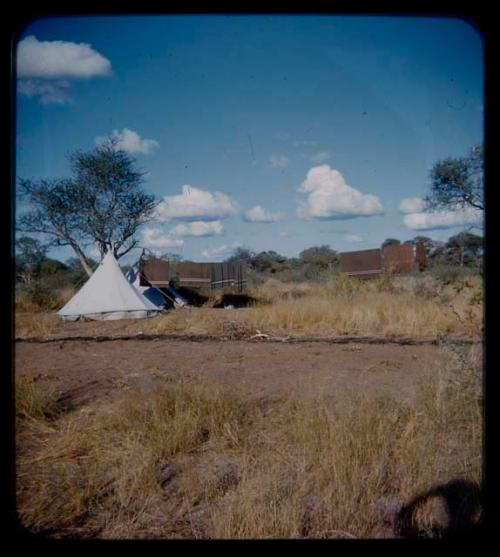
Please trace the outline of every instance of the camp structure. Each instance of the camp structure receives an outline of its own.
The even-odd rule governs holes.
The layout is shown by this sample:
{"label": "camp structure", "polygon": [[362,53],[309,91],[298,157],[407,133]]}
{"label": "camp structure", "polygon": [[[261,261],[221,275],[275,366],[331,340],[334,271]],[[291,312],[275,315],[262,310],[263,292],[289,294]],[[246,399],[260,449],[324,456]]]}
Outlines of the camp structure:
{"label": "camp structure", "polygon": [[122,272],[112,252],[108,251],[99,266],[83,286],[71,299],[67,304],[57,312],[63,319],[72,321],[80,319],[103,320],[110,320],[130,318],[142,318],[152,316],[161,313],[162,308],[150,301],[129,282]]}
{"label": "camp structure", "polygon": [[427,267],[427,260],[424,247],[421,242],[396,245],[388,245],[378,249],[372,249],[359,251],[345,252],[340,254],[340,271],[345,274],[351,276],[364,277],[368,278],[377,276],[384,272],[390,272],[394,274],[403,274],[422,271]]}
{"label": "camp structure", "polygon": [[166,304],[166,300],[164,295],[159,289],[152,287],[145,286],[141,286],[140,281],[140,274],[138,264],[135,264],[127,273],[126,277],[130,284],[139,292],[152,303],[157,306],[163,308]]}
{"label": "camp structure", "polygon": [[145,297],[154,304],[160,307],[165,308],[169,307],[173,304],[174,307],[183,307],[189,304],[188,300],[186,299],[172,287],[145,286],[141,284],[141,280],[140,261],[129,270],[126,276],[128,281]]}
{"label": "camp structure", "polygon": [[177,262],[170,262],[158,259],[141,259],[139,268],[140,272],[140,286],[151,286],[163,289],[169,287],[174,283],[181,288],[201,289],[200,288],[213,290],[222,289],[229,289],[239,293],[244,291],[246,282],[245,275],[245,265],[243,261],[225,262],[193,262],[189,261]]}

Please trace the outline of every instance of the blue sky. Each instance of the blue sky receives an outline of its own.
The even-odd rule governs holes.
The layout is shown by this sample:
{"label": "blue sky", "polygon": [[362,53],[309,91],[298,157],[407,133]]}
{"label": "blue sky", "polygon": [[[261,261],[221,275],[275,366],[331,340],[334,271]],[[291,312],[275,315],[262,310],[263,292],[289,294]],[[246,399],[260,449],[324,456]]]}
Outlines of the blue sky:
{"label": "blue sky", "polygon": [[[17,176],[31,178],[55,178],[69,175],[68,154],[72,149],[92,149],[99,138],[114,133],[147,173],[145,188],[163,201],[156,221],[139,234],[141,245],[162,251],[176,252],[194,260],[216,260],[227,256],[234,246],[241,245],[256,251],[272,249],[291,257],[310,246],[327,244],[340,251],[378,247],[387,236],[406,240],[421,233],[443,241],[477,217],[457,214],[428,220],[417,202],[429,190],[428,173],[435,161],[450,156],[462,156],[483,139],[483,55],[480,34],[465,21],[450,18],[331,16],[115,16],[56,18],[38,20],[25,29],[19,41],[26,46],[21,58],[17,102]],[[407,213],[417,214],[410,229],[399,205],[406,198]],[[51,254],[62,259],[73,254],[60,249]]]}

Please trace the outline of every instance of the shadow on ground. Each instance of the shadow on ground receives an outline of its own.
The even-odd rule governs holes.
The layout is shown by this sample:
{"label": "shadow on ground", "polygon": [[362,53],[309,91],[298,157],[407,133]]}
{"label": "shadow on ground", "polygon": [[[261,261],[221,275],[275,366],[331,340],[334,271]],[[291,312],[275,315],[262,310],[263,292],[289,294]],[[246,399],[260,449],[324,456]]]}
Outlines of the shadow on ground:
{"label": "shadow on ground", "polygon": [[255,298],[246,294],[223,294],[220,299],[212,306],[215,308],[222,308],[230,306],[237,308],[245,307],[253,305],[259,301]]}
{"label": "shadow on ground", "polygon": [[[454,538],[475,537],[482,534],[484,525],[483,516],[483,490],[478,484],[464,480],[454,480],[445,484],[439,485],[417,496],[401,508],[397,515],[395,523],[395,533],[404,538]],[[443,512],[423,521],[419,516],[436,501],[441,505]]]}

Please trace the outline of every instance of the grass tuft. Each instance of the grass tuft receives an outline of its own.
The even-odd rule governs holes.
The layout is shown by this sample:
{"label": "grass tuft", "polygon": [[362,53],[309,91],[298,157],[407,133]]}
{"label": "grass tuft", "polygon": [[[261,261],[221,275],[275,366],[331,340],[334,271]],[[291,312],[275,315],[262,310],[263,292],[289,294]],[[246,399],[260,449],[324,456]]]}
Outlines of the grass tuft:
{"label": "grass tuft", "polygon": [[[31,531],[65,535],[82,535],[109,538],[173,537],[206,538],[362,538],[395,534],[389,524],[398,509],[417,494],[449,481],[459,479],[481,484],[482,426],[482,400],[480,354],[462,352],[451,345],[447,368],[437,370],[432,380],[420,384],[415,399],[409,403],[365,393],[341,393],[333,399],[319,398],[311,401],[295,394],[270,401],[248,401],[214,384],[192,384],[181,381],[160,382],[149,392],[130,391],[124,398],[88,411],[64,413],[47,428],[37,428],[36,421],[44,421],[52,402],[38,393],[36,384],[19,381],[17,403],[17,415],[33,418],[20,420],[20,440],[35,429],[38,433],[18,454],[18,511],[23,524]],[[435,510],[422,519],[430,533]]]}

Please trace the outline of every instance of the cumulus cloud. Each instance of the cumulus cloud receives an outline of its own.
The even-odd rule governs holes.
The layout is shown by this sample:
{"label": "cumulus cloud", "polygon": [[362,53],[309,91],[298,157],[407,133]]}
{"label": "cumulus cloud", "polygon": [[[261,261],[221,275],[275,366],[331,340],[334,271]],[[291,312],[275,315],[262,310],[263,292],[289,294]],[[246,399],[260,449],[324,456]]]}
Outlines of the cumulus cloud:
{"label": "cumulus cloud", "polygon": [[285,219],[285,214],[281,212],[272,213],[266,210],[262,206],[258,205],[244,213],[244,220],[248,222],[265,223],[276,222]]}
{"label": "cumulus cloud", "polygon": [[[143,154],[151,154],[155,149],[159,147],[159,142],[152,139],[144,139],[136,132],[127,128],[123,128],[121,131],[114,129],[109,137],[115,139],[116,141],[116,147],[132,154],[138,153]],[[108,137],[102,136],[95,137],[96,144],[102,144]]]}
{"label": "cumulus cloud", "polygon": [[159,249],[178,248],[183,246],[184,242],[181,238],[177,238],[157,228],[144,228],[142,231],[142,246],[151,249]]}
{"label": "cumulus cloud", "polygon": [[111,76],[111,62],[92,48],[90,44],[61,41],[39,41],[35,36],[31,35],[19,42],[17,52],[17,76],[21,79],[33,78],[44,79],[85,79],[97,76]]}
{"label": "cumulus cloud", "polygon": [[470,225],[481,225],[483,220],[483,211],[470,207],[457,207],[450,210],[441,210],[426,212],[418,212],[405,215],[404,222],[407,228],[414,230],[446,229],[459,226]]}
{"label": "cumulus cloud", "polygon": [[399,208],[400,212],[406,214],[423,212],[425,209],[425,204],[424,200],[418,197],[412,198],[406,198],[401,201]]}
{"label": "cumulus cloud", "polygon": [[89,79],[95,77],[106,77],[112,74],[110,61],[92,48],[90,44],[61,41],[39,41],[35,36],[31,35],[19,42],[17,49],[17,65],[18,91],[30,97],[39,97],[41,104],[66,104],[69,100],[70,80],[76,80]]}
{"label": "cumulus cloud", "polygon": [[218,220],[210,222],[200,221],[195,221],[188,224],[180,224],[171,229],[169,233],[179,236],[208,237],[209,236],[220,235],[224,233],[224,228],[222,222]]}
{"label": "cumulus cloud", "polygon": [[230,197],[220,192],[211,192],[202,190],[189,185],[183,185],[181,195],[165,196],[162,202],[160,202],[156,209],[155,218],[160,221],[176,220],[193,221],[213,221],[228,217],[237,213],[238,209],[236,203],[231,200]]}
{"label": "cumulus cloud", "polygon": [[316,164],[320,164],[324,162],[330,158],[330,154],[328,152],[324,151],[319,151],[311,156],[310,160]]}
{"label": "cumulus cloud", "polygon": [[54,104],[62,105],[70,103],[69,93],[70,87],[70,82],[63,80],[48,81],[32,79],[28,79],[24,80],[19,80],[17,86],[17,91],[29,97],[38,97],[42,105]]}
{"label": "cumulus cloud", "polygon": [[200,254],[205,258],[219,259],[227,257],[231,255],[234,249],[241,247],[241,243],[236,242],[229,245],[223,245],[216,247],[204,249]]}
{"label": "cumulus cloud", "polygon": [[321,165],[310,169],[305,180],[297,190],[307,194],[307,199],[300,202],[297,211],[299,217],[305,219],[341,219],[382,214],[383,210],[380,201],[375,195],[365,194],[346,184],[341,173],[327,165]]}
{"label": "cumulus cloud", "polygon": [[270,160],[271,165],[276,168],[283,168],[287,167],[289,163],[289,158],[284,155],[272,155],[269,160]]}
{"label": "cumulus cloud", "polygon": [[344,237],[344,239],[348,242],[352,243],[356,243],[363,242],[363,238],[361,236],[354,234],[346,234]]}

